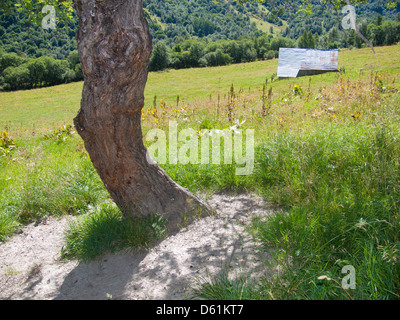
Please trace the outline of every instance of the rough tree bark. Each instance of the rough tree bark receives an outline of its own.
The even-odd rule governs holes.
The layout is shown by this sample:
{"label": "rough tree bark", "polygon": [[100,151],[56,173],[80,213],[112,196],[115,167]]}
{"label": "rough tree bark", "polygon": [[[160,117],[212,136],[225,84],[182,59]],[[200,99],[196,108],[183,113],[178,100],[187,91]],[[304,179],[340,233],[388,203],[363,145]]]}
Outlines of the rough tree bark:
{"label": "rough tree bark", "polygon": [[79,19],[79,30],[77,36],[78,49],[84,76],[84,84],[80,111],[74,121],[77,131],[84,140],[85,146],[97,171],[114,201],[126,216],[143,216],[156,213],[162,214],[166,218],[169,231],[176,231],[184,215],[202,212],[209,212],[209,207],[198,198],[174,182],[162,169],[146,160],[146,149],[143,143],[141,127],[141,111],[144,105],[144,91],[148,73],[148,64],[152,48],[152,43],[147,22],[144,17],[142,0],[74,0],[74,6]]}

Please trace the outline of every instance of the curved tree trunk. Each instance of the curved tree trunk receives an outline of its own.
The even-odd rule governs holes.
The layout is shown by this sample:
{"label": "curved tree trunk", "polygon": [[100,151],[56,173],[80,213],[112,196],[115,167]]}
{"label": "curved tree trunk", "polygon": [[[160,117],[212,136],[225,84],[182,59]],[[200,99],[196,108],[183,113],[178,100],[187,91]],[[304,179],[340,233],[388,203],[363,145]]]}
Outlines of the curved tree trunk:
{"label": "curved tree trunk", "polygon": [[209,213],[207,205],[188,191],[177,184],[160,168],[146,160],[146,149],[143,143],[141,127],[141,111],[144,105],[144,92],[148,71],[148,62],[151,54],[152,44],[147,22],[144,17],[142,0],[74,0],[74,6],[79,18],[79,30],[77,36],[78,47],[82,68],[85,78],[80,111],[74,120],[77,131],[83,139],[92,161],[107,189],[115,202],[126,216],[148,215],[155,213],[161,214],[166,218],[169,231],[175,231],[182,220],[183,216],[201,210]]}

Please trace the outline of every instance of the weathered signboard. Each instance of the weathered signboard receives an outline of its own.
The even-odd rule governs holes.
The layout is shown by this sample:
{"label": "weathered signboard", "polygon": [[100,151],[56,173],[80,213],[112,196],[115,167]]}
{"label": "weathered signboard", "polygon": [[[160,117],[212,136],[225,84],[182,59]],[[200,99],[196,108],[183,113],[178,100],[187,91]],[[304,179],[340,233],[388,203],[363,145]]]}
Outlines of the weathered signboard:
{"label": "weathered signboard", "polygon": [[278,71],[277,76],[281,78],[290,77],[295,77],[306,74],[310,74],[334,71],[338,71],[338,56],[339,52],[338,49],[328,50],[307,49],[297,48],[280,48],[279,53]]}

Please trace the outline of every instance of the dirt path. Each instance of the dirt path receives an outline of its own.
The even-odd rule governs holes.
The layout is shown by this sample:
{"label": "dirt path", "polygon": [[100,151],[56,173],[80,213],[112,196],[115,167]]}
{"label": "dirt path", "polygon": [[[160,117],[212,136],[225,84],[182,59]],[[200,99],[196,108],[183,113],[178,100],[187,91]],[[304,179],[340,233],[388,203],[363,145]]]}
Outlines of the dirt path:
{"label": "dirt path", "polygon": [[0,299],[109,299],[190,299],[195,298],[192,289],[196,284],[228,269],[231,277],[241,274],[255,274],[261,270],[266,270],[265,262],[270,257],[258,249],[258,245],[244,230],[244,226],[249,223],[252,215],[265,215],[270,214],[261,198],[247,195],[236,196],[222,195],[213,195],[209,200],[210,205],[216,209],[217,214],[197,221],[183,229],[179,233],[164,240],[151,250],[139,253],[120,253],[107,256],[99,261],[88,263],[79,263],[75,261],[63,262],[60,258],[60,253],[63,243],[63,234],[68,225],[68,218],[56,219],[48,219],[45,224],[27,226],[22,232],[0,246]]}

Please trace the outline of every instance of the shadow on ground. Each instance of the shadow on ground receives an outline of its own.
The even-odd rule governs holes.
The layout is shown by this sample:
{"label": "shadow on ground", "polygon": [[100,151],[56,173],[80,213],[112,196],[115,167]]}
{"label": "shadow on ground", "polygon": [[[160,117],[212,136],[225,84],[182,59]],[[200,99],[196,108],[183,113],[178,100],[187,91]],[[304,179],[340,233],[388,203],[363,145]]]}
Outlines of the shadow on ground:
{"label": "shadow on ground", "polygon": [[215,195],[209,201],[210,205],[218,212],[215,216],[204,218],[195,222],[175,235],[169,237],[158,244],[152,249],[146,252],[133,253],[129,252],[109,255],[99,261],[78,264],[72,271],[68,273],[58,291],[57,299],[167,299],[191,299],[196,298],[192,290],[196,284],[218,274],[227,272],[233,277],[243,274],[257,273],[266,271],[265,261],[269,258],[244,230],[244,225],[250,221],[252,214],[268,214],[265,203],[260,199],[245,195],[239,196]]}

